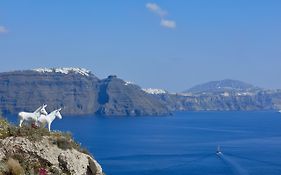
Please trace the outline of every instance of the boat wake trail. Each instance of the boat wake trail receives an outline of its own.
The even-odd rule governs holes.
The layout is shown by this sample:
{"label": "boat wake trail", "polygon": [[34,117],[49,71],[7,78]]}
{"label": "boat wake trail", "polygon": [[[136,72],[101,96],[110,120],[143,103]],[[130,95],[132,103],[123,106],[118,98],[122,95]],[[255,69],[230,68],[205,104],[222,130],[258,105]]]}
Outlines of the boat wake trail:
{"label": "boat wake trail", "polygon": [[168,170],[173,169],[171,170],[187,166],[188,164],[192,164],[196,162],[199,162],[205,159],[207,159],[213,157],[213,154],[205,154],[201,156],[199,156],[196,158],[188,160],[185,160],[180,163],[174,165],[168,166],[164,167],[166,168],[161,168],[161,170]]}
{"label": "boat wake trail", "polygon": [[276,163],[262,160],[255,159],[241,156],[229,154],[226,155],[236,158],[241,159],[242,159],[250,161],[254,161],[255,162],[264,164],[270,166],[281,167],[281,164],[280,163]]}
{"label": "boat wake trail", "polygon": [[249,175],[249,174],[246,169],[245,169],[242,167],[234,160],[230,157],[226,155],[222,154],[221,154],[219,155],[218,155],[221,159],[223,161],[230,167],[235,175]]}

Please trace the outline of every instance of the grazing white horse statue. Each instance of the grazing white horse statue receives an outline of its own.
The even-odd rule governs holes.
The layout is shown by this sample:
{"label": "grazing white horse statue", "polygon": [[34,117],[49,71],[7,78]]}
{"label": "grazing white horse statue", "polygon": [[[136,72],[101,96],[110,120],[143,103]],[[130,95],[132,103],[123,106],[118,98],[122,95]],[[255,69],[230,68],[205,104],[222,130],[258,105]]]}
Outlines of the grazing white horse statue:
{"label": "grazing white horse statue", "polygon": [[19,112],[18,116],[19,116],[20,121],[19,126],[21,127],[23,122],[26,121],[35,121],[35,123],[38,119],[41,113],[42,114],[46,115],[48,114],[46,110],[44,109],[48,106],[45,104],[44,104],[41,106],[33,112]]}
{"label": "grazing white horse statue", "polygon": [[48,128],[50,132],[51,130],[51,124],[56,117],[59,117],[57,118],[62,119],[62,117],[60,113],[61,109],[62,108],[55,110],[50,113],[47,115],[40,115],[40,116],[37,121],[38,122],[37,124],[42,127],[43,127],[47,126],[45,125],[48,124]]}

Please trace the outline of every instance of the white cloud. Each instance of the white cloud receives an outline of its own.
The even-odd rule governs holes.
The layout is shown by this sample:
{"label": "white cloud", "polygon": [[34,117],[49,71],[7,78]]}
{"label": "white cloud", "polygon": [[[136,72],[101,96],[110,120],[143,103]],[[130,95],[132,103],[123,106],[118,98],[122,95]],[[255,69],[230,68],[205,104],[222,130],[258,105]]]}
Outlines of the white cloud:
{"label": "white cloud", "polygon": [[5,33],[9,31],[3,26],[0,26],[0,33]]}
{"label": "white cloud", "polygon": [[158,16],[163,17],[168,13],[162,9],[161,10],[161,6],[160,8],[156,3],[147,3],[146,6],[146,8],[158,15]]}
{"label": "white cloud", "polygon": [[147,3],[146,6],[147,9],[154,13],[158,15],[161,19],[160,25],[164,27],[169,28],[171,29],[176,28],[176,22],[173,20],[168,20],[164,18],[168,13],[159,6],[158,4],[154,3]]}
{"label": "white cloud", "polygon": [[160,25],[167,28],[176,28],[176,22],[172,20],[168,20],[162,19]]}

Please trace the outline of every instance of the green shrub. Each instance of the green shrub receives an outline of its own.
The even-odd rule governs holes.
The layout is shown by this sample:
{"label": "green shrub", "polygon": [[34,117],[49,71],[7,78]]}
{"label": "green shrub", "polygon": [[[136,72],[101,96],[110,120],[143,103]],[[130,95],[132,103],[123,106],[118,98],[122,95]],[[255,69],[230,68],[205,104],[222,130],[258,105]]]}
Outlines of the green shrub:
{"label": "green shrub", "polygon": [[55,144],[60,148],[64,150],[71,149],[72,149],[72,145],[70,144],[71,140],[70,142],[67,138],[63,137],[60,137],[55,140]]}
{"label": "green shrub", "polygon": [[7,120],[4,119],[0,117],[0,139],[3,138],[10,136],[9,135],[9,126],[10,126]]}

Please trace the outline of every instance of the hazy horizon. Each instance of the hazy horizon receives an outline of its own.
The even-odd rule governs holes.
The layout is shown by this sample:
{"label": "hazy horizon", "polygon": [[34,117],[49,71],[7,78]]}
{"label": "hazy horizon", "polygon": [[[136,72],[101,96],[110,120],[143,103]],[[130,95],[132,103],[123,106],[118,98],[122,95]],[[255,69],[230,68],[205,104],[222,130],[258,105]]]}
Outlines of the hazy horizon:
{"label": "hazy horizon", "polygon": [[242,0],[230,1],[219,0],[215,1],[202,0],[182,1],[146,1],[142,0],[136,1],[125,0],[121,1],[73,1],[69,0],[53,1],[42,1],[29,0],[25,1],[0,1],[0,56],[1,60],[0,71],[4,71],[31,69],[41,67],[81,67],[89,69],[100,78],[104,78],[111,74],[115,74],[122,79],[134,82],[144,88],[162,88],[172,92],[180,92],[198,84],[216,80],[229,79],[239,80],[264,88],[281,88],[281,82],[278,78],[281,74],[281,54],[280,50],[281,42],[281,1],[276,0],[262,1],[251,0],[246,2]]}

